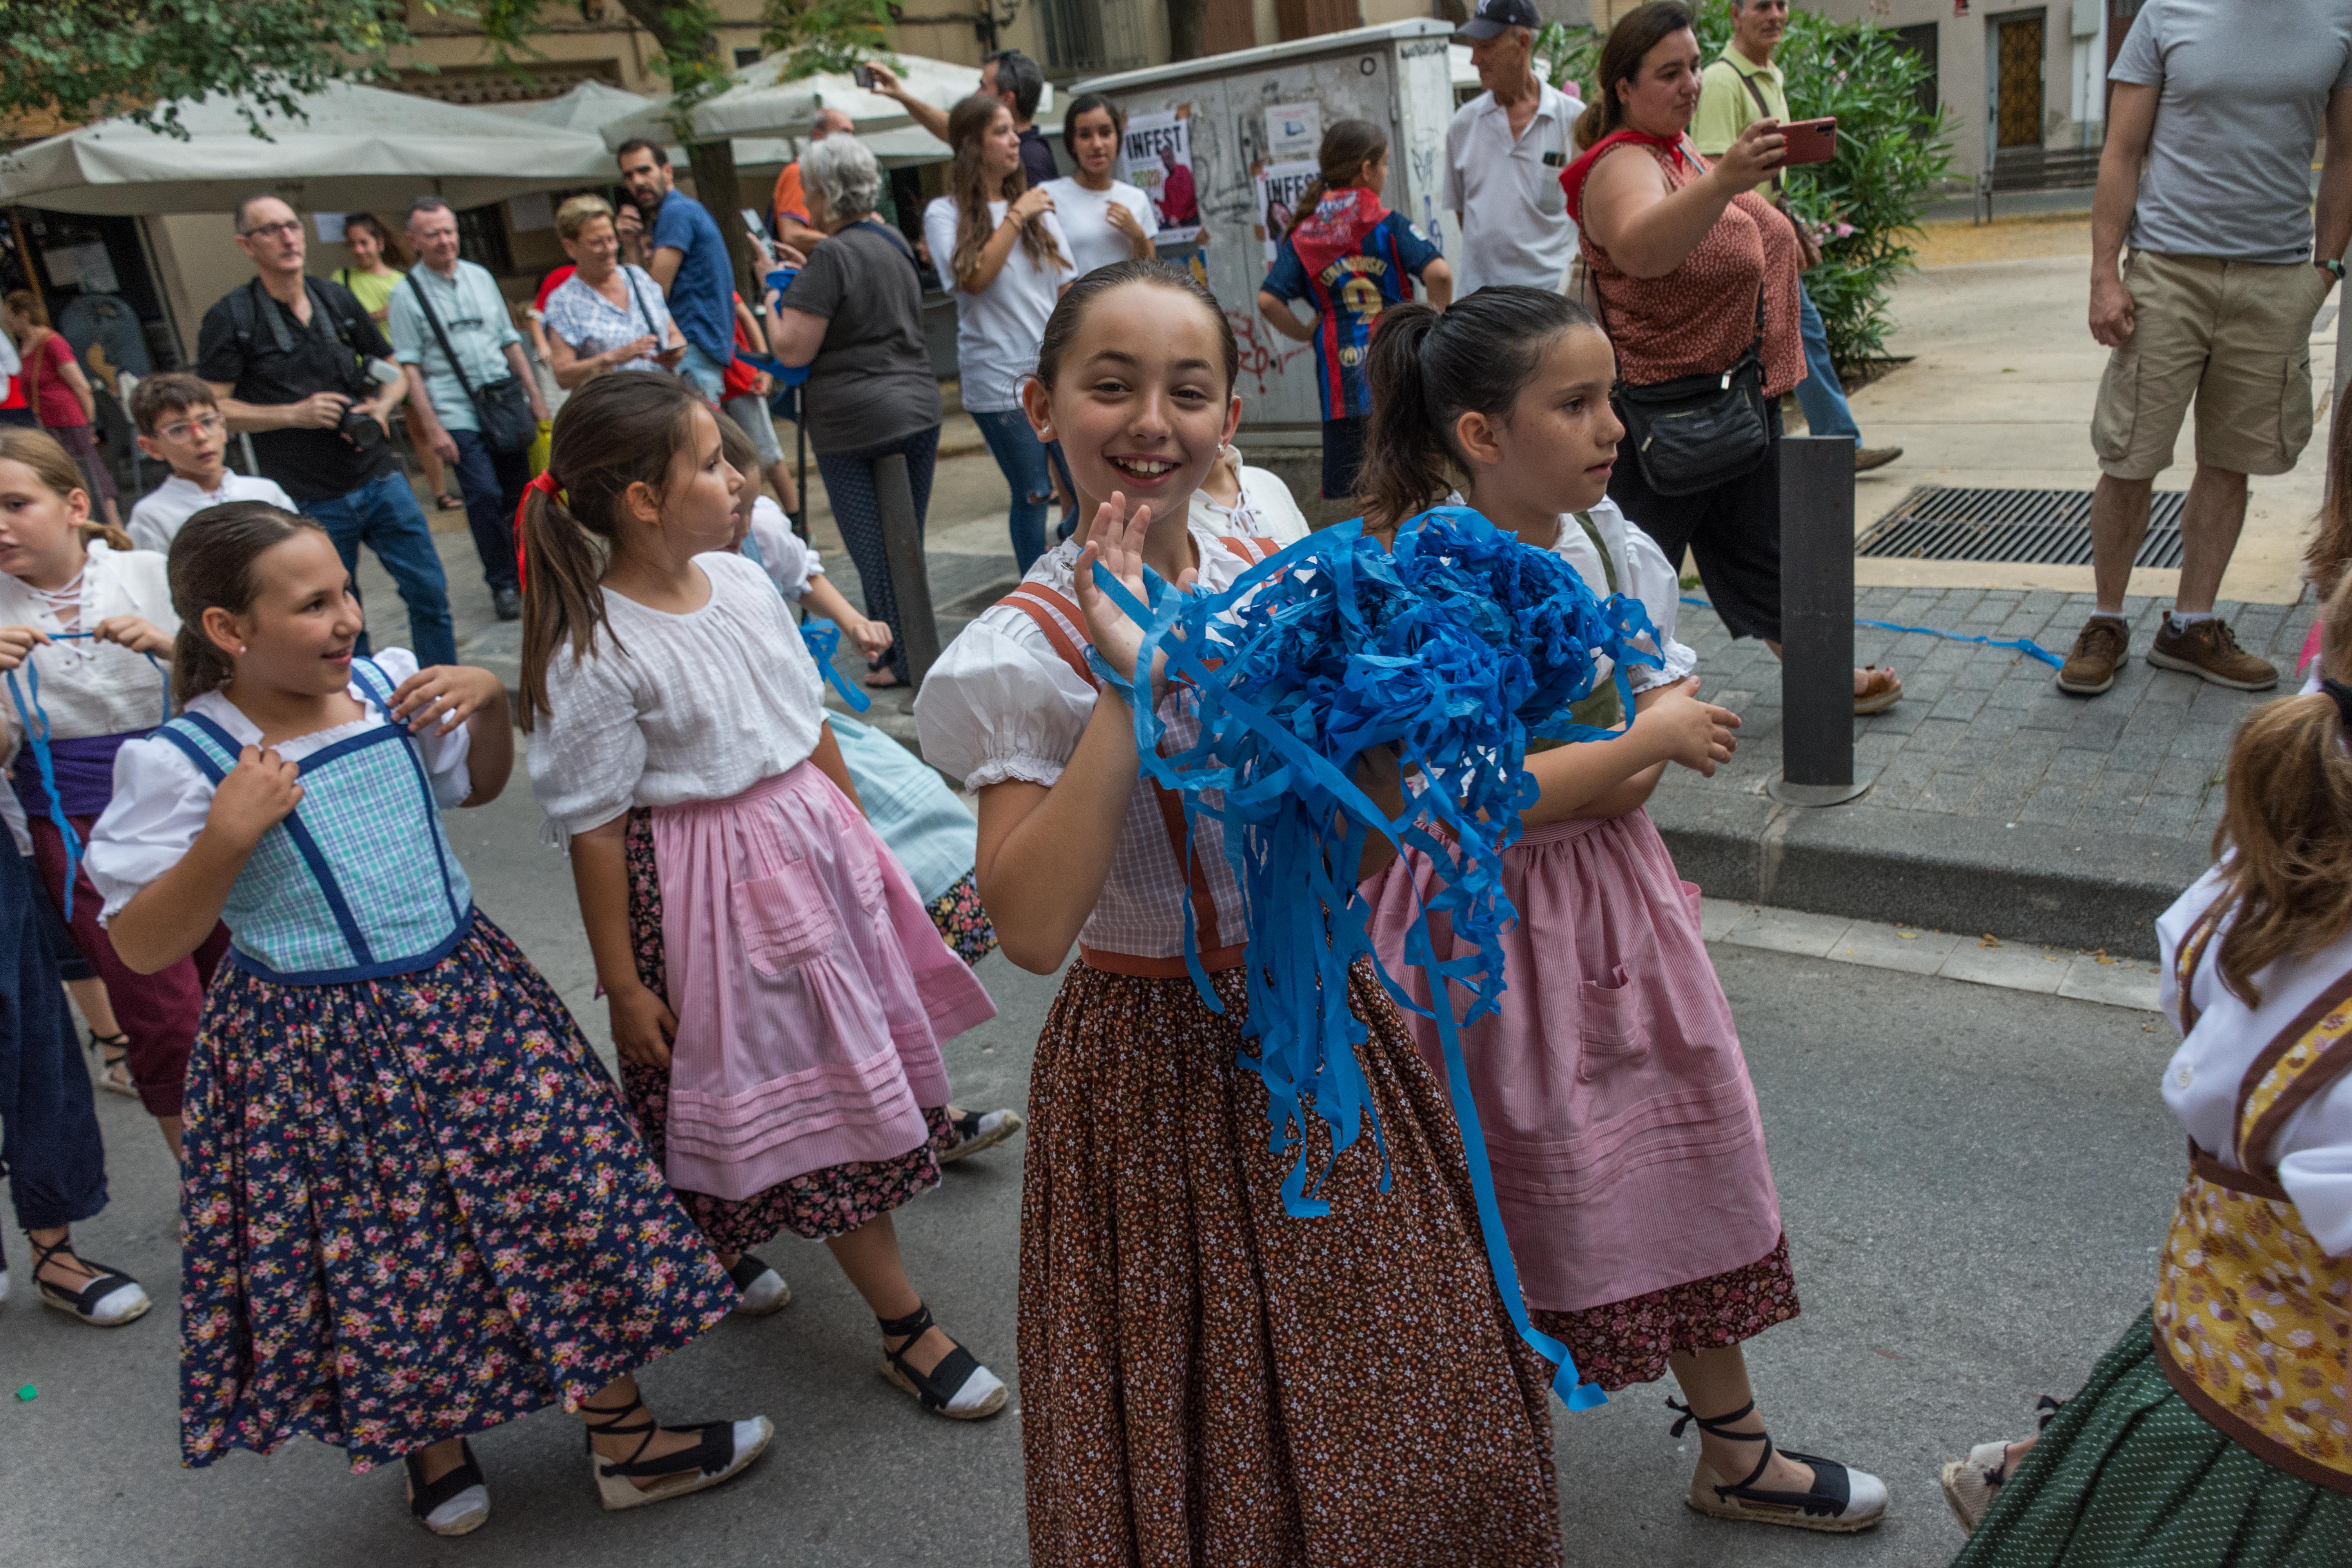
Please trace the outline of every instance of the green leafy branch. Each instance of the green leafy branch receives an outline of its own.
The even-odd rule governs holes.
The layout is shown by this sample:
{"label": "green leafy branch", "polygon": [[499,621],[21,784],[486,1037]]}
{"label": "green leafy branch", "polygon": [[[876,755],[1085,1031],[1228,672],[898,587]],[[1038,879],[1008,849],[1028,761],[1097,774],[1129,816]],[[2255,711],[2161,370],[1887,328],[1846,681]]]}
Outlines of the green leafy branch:
{"label": "green leafy branch", "polygon": [[878,61],[897,71],[904,68],[887,45],[892,16],[887,0],[767,0],[763,16],[766,29],[761,39],[764,49],[789,56],[778,79],[795,80],[821,74],[847,74],[856,65]]}

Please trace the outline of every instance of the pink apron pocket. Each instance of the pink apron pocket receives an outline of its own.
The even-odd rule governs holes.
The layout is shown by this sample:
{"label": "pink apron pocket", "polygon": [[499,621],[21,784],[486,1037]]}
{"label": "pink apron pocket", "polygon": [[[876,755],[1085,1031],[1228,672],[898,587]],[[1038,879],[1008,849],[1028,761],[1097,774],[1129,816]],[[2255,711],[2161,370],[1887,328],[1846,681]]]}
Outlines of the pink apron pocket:
{"label": "pink apron pocket", "polygon": [[772,876],[730,883],[730,899],[740,938],[753,967],[767,975],[782,974],[829,947],[835,923],[835,915],[814,875],[803,861],[792,861]]}
{"label": "pink apron pocket", "polygon": [[1652,1053],[1639,989],[1622,964],[1614,967],[1606,984],[1587,980],[1580,982],[1580,1035],[1576,1073],[1581,1123],[1602,1121],[1656,1092],[1650,1067]]}

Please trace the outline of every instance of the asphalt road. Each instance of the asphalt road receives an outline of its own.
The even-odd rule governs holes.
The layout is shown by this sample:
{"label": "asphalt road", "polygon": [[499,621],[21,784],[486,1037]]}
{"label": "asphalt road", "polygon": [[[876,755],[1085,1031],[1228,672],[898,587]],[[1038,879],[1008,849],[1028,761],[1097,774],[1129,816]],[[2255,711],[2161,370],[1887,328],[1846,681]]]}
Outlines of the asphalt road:
{"label": "asphalt road", "polygon": [[[1750,1366],[1778,1438],[1881,1473],[1895,1497],[1890,1520],[1869,1536],[1832,1539],[1702,1520],[1681,1504],[1696,1444],[1668,1436],[1664,1386],[1630,1389],[1597,1413],[1554,1415],[1569,1560],[1585,1564],[1942,1564],[1961,1542],[1937,1490],[1936,1465],[1976,1440],[2022,1433],[2035,1393],[2067,1394],[2145,1301],[2179,1175],[2180,1138],[2156,1094],[2170,1033],[2144,1013],[1720,945],[1716,951],[1759,1089],[1805,1313],[1749,1344]],[[77,1234],[89,1254],[135,1272],[159,1301],[150,1317],[120,1331],[89,1330],[28,1300],[22,1237],[9,1235],[17,1293],[0,1311],[0,1396],[32,1384],[36,1401],[0,1398],[0,1561],[16,1568],[287,1568],[441,1565],[1014,1565],[1025,1556],[1017,1413],[972,1427],[929,1417],[877,1377],[875,1326],[822,1247],[788,1239],[768,1249],[796,1297],[777,1317],[729,1322],[644,1376],[660,1411],[677,1420],[767,1413],[779,1436],[758,1467],[725,1489],[623,1516],[597,1509],[575,1423],[547,1411],[476,1439],[494,1494],[492,1521],[473,1537],[441,1542],[409,1521],[397,1468],[351,1478],[337,1453],[304,1440],[265,1460],[244,1453],[200,1472],[178,1468],[175,1412],[176,1255],[172,1174],[160,1140],[131,1100],[102,1095],[114,1205]],[[911,1270],[942,1321],[1017,1387],[1013,1326],[1020,1144],[962,1164],[898,1216]],[[452,819],[481,905],[538,961],[600,1040],[604,1030],[563,860],[536,845],[537,814],[520,781],[500,804]],[[1052,985],[992,956],[981,970],[1003,1015],[947,1049],[960,1102],[1016,1104]]]}

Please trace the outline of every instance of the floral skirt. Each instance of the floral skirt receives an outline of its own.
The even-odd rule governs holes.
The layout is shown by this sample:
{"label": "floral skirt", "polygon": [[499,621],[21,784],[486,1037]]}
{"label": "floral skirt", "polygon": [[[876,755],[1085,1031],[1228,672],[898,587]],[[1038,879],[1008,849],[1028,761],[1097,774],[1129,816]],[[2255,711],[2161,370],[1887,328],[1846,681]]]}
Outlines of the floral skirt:
{"label": "floral skirt", "polygon": [[950,949],[968,964],[975,965],[997,946],[997,937],[976,889],[976,873],[968,872],[945,893],[927,905],[927,910]]}
{"label": "floral skirt", "polygon": [[187,1075],[182,1189],[182,1453],[186,1465],[205,1466],[236,1447],[267,1454],[304,1433],[346,1449],[355,1471],[559,1402],[569,1409],[620,1375],[693,1340],[732,1309],[738,1294],[637,1140],[607,1078],[560,998],[503,933],[477,912],[471,931],[438,964],[414,973],[340,984],[286,986],[226,964],[210,992]]}
{"label": "floral skirt", "polygon": [[[717,1250],[744,1252],[785,1231],[817,1241],[846,1234],[900,1206],[941,1180],[937,1151],[959,1141],[944,1106],[922,1108],[931,1141],[887,1160],[841,1163],[798,1174],[741,1200],[682,1190],[676,1194]],[[668,1002],[660,885],[649,812],[636,809],[629,815],[625,836],[631,942],[639,981]],[[620,1074],[628,1106],[656,1169],[666,1161],[669,1079],[667,1068],[638,1064],[623,1058]]]}
{"label": "floral skirt", "polygon": [[1562,1311],[1530,1309],[1533,1324],[1568,1345],[1582,1377],[1611,1392],[1664,1376],[1672,1354],[1732,1346],[1799,1315],[1800,1309],[1785,1235],[1763,1258],[1739,1268],[1588,1309]]}
{"label": "floral skirt", "polygon": [[[1238,1061],[1245,995],[1239,969],[1214,975],[1225,1011],[1210,1014],[1189,980],[1119,976],[1078,961],[1070,966],[1036,1050],[1023,1195],[1018,1323],[1030,1562],[1042,1568],[1114,1563],[1132,1568],[1557,1568],[1561,1556],[1546,1365],[1515,1332],[1485,1257],[1460,1137],[1444,1096],[1368,970],[1357,971],[1350,997],[1371,1034],[1360,1055],[1392,1183],[1367,1129],[1320,1185],[1328,1216],[1292,1218],[1279,1191],[1294,1158],[1269,1149],[1266,1088]],[[1318,1120],[1308,1169],[1320,1171],[1331,1151]]]}

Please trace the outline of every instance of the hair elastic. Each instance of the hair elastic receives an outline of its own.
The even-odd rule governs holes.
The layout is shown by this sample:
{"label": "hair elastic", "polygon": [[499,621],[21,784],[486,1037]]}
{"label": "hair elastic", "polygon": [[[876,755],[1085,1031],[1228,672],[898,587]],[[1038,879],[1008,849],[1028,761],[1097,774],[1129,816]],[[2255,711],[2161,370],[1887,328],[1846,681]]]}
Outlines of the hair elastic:
{"label": "hair elastic", "polygon": [[522,498],[519,502],[513,522],[519,592],[527,589],[527,573],[524,521],[530,495],[534,493],[544,495],[551,504],[559,504],[563,487],[554,475],[551,466],[533,477],[527,485]]}
{"label": "hair elastic", "polygon": [[2352,730],[2352,686],[2331,679],[2324,679],[2321,683],[2321,690],[2333,700],[2336,708],[2341,724],[2347,730]]}

